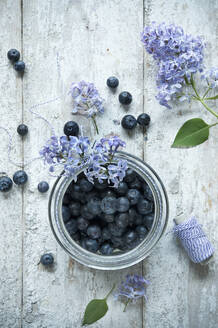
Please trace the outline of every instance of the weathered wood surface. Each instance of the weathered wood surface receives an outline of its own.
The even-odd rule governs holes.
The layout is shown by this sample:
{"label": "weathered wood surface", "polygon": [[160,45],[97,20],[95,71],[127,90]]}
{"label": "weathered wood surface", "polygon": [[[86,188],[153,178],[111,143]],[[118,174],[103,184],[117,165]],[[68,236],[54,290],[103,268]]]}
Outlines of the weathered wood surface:
{"label": "weathered wood surface", "polygon": [[[30,106],[56,97],[61,94],[65,95],[61,101],[35,109],[50,120],[57,132],[61,133],[64,123],[71,118],[71,104],[67,92],[71,83],[83,79],[94,82],[106,101],[106,113],[98,121],[101,137],[112,132],[121,135],[127,142],[127,150],[144,159],[156,169],[166,186],[169,195],[171,212],[169,224],[170,230],[173,217],[183,209],[196,214],[216,247],[218,233],[216,221],[217,203],[217,155],[218,133],[216,128],[212,131],[210,140],[200,147],[190,150],[169,149],[177,130],[186,119],[200,115],[210,122],[210,116],[196,104],[169,111],[160,107],[155,99],[155,68],[151,59],[144,51],[139,36],[143,26],[153,20],[180,23],[189,33],[202,34],[208,42],[207,60],[209,64],[217,66],[217,29],[218,1],[164,1],[120,0],[22,1],[12,5],[12,1],[5,0],[0,2],[1,17],[0,21],[2,46],[1,57],[4,62],[5,54],[10,47],[23,48],[23,57],[28,67],[23,80],[18,79],[12,68],[1,68],[1,122],[14,130],[16,144],[14,157],[20,161],[37,157],[39,149],[51,134],[45,122],[36,118],[27,111]],[[102,272],[85,268],[71,260],[57,244],[50,230],[47,214],[48,195],[40,195],[37,190],[39,180],[48,180],[51,187],[54,181],[42,164],[37,161],[26,168],[30,180],[23,192],[15,187],[6,199],[0,194],[1,211],[4,215],[0,222],[0,327],[44,327],[79,328],[85,306],[90,299],[103,297],[115,282],[120,281],[128,273],[136,272],[145,274],[152,283],[148,291],[148,303],[130,306],[124,315],[122,305],[109,299],[110,310],[107,316],[93,326],[97,328],[122,327],[169,328],[191,328],[204,327],[215,328],[218,322],[217,255],[207,267],[192,265],[171,235],[165,236],[150,257],[135,267],[115,272]],[[128,112],[136,116],[143,111],[151,113],[152,121],[146,140],[138,128],[133,135],[128,135],[118,126],[113,123],[113,119],[121,119],[125,112],[116,99],[120,90],[128,90],[133,94],[134,100]],[[16,168],[7,162],[6,150],[7,136],[2,132],[1,172],[6,168],[11,176]],[[38,265],[40,255],[48,251],[55,255],[55,267],[49,271]],[[114,74],[120,78],[120,86],[116,94],[112,94],[105,85],[106,78]],[[30,132],[23,145],[16,134],[16,128],[23,118]],[[84,132],[96,138],[91,122],[79,117],[73,117],[84,126]],[[57,52],[59,56],[59,69],[57,69]]]}

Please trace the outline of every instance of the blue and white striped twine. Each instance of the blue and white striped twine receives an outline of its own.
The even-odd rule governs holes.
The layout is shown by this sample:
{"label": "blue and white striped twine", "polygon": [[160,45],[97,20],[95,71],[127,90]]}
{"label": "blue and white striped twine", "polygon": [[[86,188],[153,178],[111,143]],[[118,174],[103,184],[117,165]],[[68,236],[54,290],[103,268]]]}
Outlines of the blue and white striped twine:
{"label": "blue and white striped twine", "polygon": [[212,245],[208,239],[203,231],[201,226],[197,221],[195,216],[193,216],[181,224],[179,224],[174,226],[173,231],[176,236],[177,236],[188,255],[191,260],[195,263],[200,263],[204,261],[212,256],[214,252],[214,249]]}

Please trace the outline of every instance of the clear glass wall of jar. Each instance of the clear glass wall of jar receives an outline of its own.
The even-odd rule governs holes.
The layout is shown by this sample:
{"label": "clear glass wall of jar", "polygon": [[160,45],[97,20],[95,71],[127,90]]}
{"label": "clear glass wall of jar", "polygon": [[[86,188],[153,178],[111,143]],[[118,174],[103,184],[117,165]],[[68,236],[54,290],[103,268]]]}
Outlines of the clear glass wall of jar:
{"label": "clear glass wall of jar", "polygon": [[[148,184],[153,194],[155,211],[153,224],[145,239],[135,248],[127,252],[122,252],[106,256],[89,252],[82,247],[72,239],[65,228],[62,217],[62,203],[63,197],[68,187],[72,181],[72,178],[61,176],[57,179],[50,194],[49,207],[49,219],[53,234],[60,245],[72,258],[82,264],[96,269],[107,270],[115,270],[125,268],[134,265],[147,257],[163,235],[168,221],[168,216],[169,210],[167,194],[163,184],[154,170],[147,164],[135,156],[122,152],[118,152],[116,156],[119,159],[123,159],[127,160],[129,169],[130,167],[139,174]],[[77,173],[80,174],[81,170]]]}

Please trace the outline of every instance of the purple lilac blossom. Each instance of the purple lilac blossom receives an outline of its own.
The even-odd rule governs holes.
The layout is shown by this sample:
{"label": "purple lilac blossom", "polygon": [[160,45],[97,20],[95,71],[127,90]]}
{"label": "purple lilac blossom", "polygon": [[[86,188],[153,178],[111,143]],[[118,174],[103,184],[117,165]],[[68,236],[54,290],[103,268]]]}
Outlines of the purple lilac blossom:
{"label": "purple lilac blossom", "polygon": [[82,115],[84,115],[88,117],[92,117],[99,113],[104,113],[103,99],[100,96],[98,91],[93,83],[85,82],[86,81],[81,81],[77,83],[72,83],[70,90],[70,93],[73,99],[73,107],[72,111],[74,114],[78,113]]}
{"label": "purple lilac blossom", "polygon": [[203,73],[201,76],[202,81],[203,80],[206,80],[208,85],[208,87],[212,88],[212,89],[217,87],[218,85],[218,68],[214,67],[211,68]]}
{"label": "purple lilac blossom", "polygon": [[173,24],[167,25],[164,23],[159,24],[152,22],[151,26],[146,26],[141,35],[141,40],[147,52],[153,56],[158,65],[158,73],[156,82],[158,90],[158,93],[156,97],[160,104],[170,109],[169,101],[190,99],[188,95],[182,96],[182,89],[186,83],[185,79],[189,82],[192,74],[203,71],[203,54],[204,44],[200,37],[194,37],[188,34],[185,34],[182,28]]}
{"label": "purple lilac blossom", "polygon": [[143,277],[139,275],[133,274],[135,275],[128,275],[126,276],[126,280],[119,285],[114,295],[117,300],[119,297],[124,298],[131,300],[137,300],[137,299],[142,297],[146,298],[146,292],[147,286],[151,283]]}

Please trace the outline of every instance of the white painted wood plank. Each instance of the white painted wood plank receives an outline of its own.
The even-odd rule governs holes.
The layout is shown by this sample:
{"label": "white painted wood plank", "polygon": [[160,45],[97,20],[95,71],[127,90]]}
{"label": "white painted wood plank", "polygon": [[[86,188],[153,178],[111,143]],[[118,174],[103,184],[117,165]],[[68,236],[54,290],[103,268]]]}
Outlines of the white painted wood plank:
{"label": "white painted wood plank", "polygon": [[[133,136],[128,137],[121,127],[114,125],[113,119],[121,119],[125,112],[118,103],[118,93],[112,94],[106,86],[106,79],[111,75],[119,76],[120,82],[119,90],[129,90],[133,95],[134,100],[129,110],[130,113],[139,114],[142,110],[143,92],[143,75],[142,70],[143,50],[140,46],[139,35],[143,25],[143,2],[138,0],[74,1],[30,1],[24,0],[24,47],[25,59],[28,64],[28,69],[24,83],[25,119],[28,123],[30,130],[29,144],[25,144],[25,158],[31,158],[37,155],[37,151],[49,136],[49,131],[44,122],[34,119],[27,111],[28,107],[45,99],[50,99],[62,92],[67,92],[72,81],[78,81],[83,79],[94,82],[106,100],[106,114],[98,120],[99,129],[102,136],[112,132],[122,135],[128,142],[127,150],[142,157],[143,153],[143,135],[138,129]],[[48,195],[39,195],[36,188],[39,181],[47,178],[48,174],[40,163],[34,163],[29,170],[30,179],[29,188],[25,195],[25,219],[26,229],[24,241],[24,306],[23,327],[79,327],[85,306],[93,297],[103,297],[111,287],[114,282],[120,281],[128,273],[141,272],[141,264],[133,268],[116,272],[101,272],[86,268],[74,262],[62,251],[53,238],[48,222],[47,211]],[[100,328],[118,327],[123,325],[127,328],[137,328],[142,326],[141,304],[130,307],[125,315],[122,311],[123,306],[110,299],[110,310],[106,317],[93,326]],[[62,102],[39,108],[38,111],[46,116],[52,123],[57,131],[61,134],[64,122],[72,118],[70,100],[67,96]],[[51,251],[55,256],[56,265],[51,273],[37,265],[41,254],[46,251]],[[89,121],[75,117],[78,122],[82,122],[85,132],[96,138],[92,125]],[[58,50],[60,54],[60,66],[61,78],[59,82],[56,67],[56,54]],[[49,179],[51,187],[54,180]]]}
{"label": "white painted wood plank", "polygon": [[[202,117],[209,123],[213,121],[211,115],[206,113],[204,108],[196,103],[191,105],[185,104],[170,111],[159,106],[155,98],[155,66],[150,56],[145,53],[145,111],[150,113],[152,118],[152,124],[149,131],[146,147],[146,161],[155,168],[162,178],[167,188],[170,204],[170,213],[169,230],[173,227],[173,217],[184,209],[189,213],[194,212],[198,217],[210,239],[217,250],[218,245],[217,240],[218,231],[217,224],[218,196],[217,192],[218,162],[217,151],[218,129],[214,128],[211,132],[210,140],[197,148],[186,150],[179,150],[170,148],[177,131],[186,120],[195,117]],[[218,292],[217,283],[218,261],[216,253],[213,260],[207,267],[191,264],[186,255],[171,235],[167,235],[161,242],[147,261],[144,261],[144,270],[152,283],[148,293],[149,300],[145,306],[144,313],[144,328],[161,328],[165,327],[180,328],[216,327],[218,322]],[[194,1],[145,1],[145,24],[154,21],[180,24],[188,33],[199,34],[203,35],[208,45],[206,53],[206,62],[212,66],[217,66],[217,31],[218,5],[217,1]]]}
{"label": "white painted wood plank", "polygon": [[[0,193],[0,200],[1,217],[0,221],[0,327],[19,327],[21,320],[22,279],[22,190],[14,185],[12,190],[6,194]],[[0,25],[0,35],[1,43],[0,56],[1,60],[0,71],[0,88],[1,92],[0,107],[1,126],[8,128],[13,135],[14,141],[13,158],[20,162],[22,159],[22,142],[16,131],[17,126],[22,122],[21,79],[17,77],[16,73],[11,65],[3,66],[8,64],[7,51],[12,48],[21,49],[20,7],[19,1],[4,0],[0,2],[0,10],[1,14]],[[0,129],[1,144],[0,171],[6,172],[11,177],[17,168],[8,161],[7,155],[8,135]]]}

